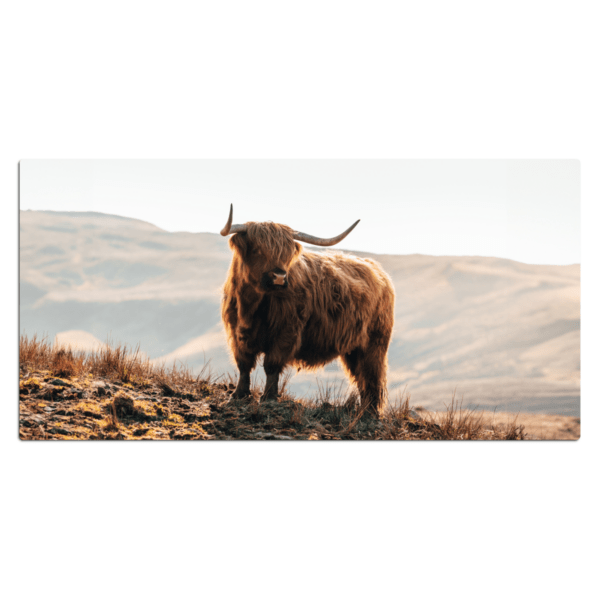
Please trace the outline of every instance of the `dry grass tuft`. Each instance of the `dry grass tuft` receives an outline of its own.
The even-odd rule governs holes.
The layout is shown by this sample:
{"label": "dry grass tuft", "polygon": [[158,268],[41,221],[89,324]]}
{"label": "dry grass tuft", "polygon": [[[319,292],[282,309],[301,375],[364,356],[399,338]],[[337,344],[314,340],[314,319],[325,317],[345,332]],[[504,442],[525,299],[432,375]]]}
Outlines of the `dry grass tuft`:
{"label": "dry grass tuft", "polygon": [[91,353],[77,352],[68,347],[52,346],[44,340],[22,336],[20,342],[20,434],[23,439],[208,439],[409,440],[525,440],[524,428],[516,422],[495,426],[473,410],[463,410],[454,395],[446,411],[441,413],[417,412],[410,407],[410,396],[404,391],[391,401],[378,419],[362,410],[357,392],[341,384],[318,385],[317,395],[307,399],[296,399],[286,388],[291,372],[285,373],[278,401],[260,401],[262,382],[255,380],[249,399],[235,400],[230,395],[238,381],[230,373],[215,378],[207,367],[197,376],[184,365],[154,365],[136,348],[131,350],[126,346],[108,346]]}
{"label": "dry grass tuft", "polygon": [[75,356],[70,348],[59,347],[56,351],[51,354],[51,359],[50,370],[58,377],[71,377],[78,376],[82,370],[84,358],[81,356]]}
{"label": "dry grass tuft", "polygon": [[[462,398],[460,404],[456,401],[456,389],[453,393],[450,404],[446,406],[447,410],[442,416],[438,423],[444,435],[452,439],[478,439],[483,428],[483,422],[482,415],[477,413],[471,409],[463,410],[462,406],[463,400]],[[434,418],[433,422],[437,421]]]}
{"label": "dry grass tuft", "polygon": [[183,387],[200,387],[214,383],[214,378],[207,364],[198,375],[194,375],[187,366],[174,364],[169,368],[164,365],[153,365],[147,357],[141,354],[139,347],[132,349],[125,345],[111,346],[110,342],[97,351],[89,352],[74,351],[67,347],[50,345],[46,339],[39,340],[35,335],[31,338],[21,335],[19,359],[21,372],[34,369],[47,371],[58,377],[80,377],[91,376],[124,383],[129,383],[143,386],[152,383],[159,383],[165,391],[165,395],[173,395],[175,391]]}
{"label": "dry grass tuft", "polygon": [[523,426],[517,424],[518,414],[512,423],[505,425],[496,425],[485,422],[483,411],[478,411],[462,408],[462,398],[460,404],[456,401],[456,389],[449,405],[446,405],[446,412],[432,414],[427,412],[425,418],[428,423],[439,427],[444,439],[465,440],[497,439],[512,440],[521,440],[525,438]]}

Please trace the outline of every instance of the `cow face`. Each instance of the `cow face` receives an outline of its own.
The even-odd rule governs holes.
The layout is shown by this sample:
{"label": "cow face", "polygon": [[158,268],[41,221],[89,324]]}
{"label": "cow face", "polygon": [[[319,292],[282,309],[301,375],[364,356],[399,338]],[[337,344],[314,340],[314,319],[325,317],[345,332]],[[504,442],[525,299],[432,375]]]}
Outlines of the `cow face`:
{"label": "cow face", "polygon": [[286,289],[289,285],[288,272],[290,267],[302,251],[302,246],[293,240],[293,231],[288,226],[271,223],[248,223],[247,232],[234,234],[230,239],[230,246],[241,260],[244,277],[257,291],[266,292],[274,292]]}

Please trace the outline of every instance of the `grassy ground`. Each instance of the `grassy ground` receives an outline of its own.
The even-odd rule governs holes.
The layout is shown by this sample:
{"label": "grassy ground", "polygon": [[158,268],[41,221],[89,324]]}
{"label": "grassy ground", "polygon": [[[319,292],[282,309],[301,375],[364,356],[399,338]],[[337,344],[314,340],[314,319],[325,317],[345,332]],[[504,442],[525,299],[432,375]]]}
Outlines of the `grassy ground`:
{"label": "grassy ground", "polygon": [[254,389],[252,398],[239,401],[229,399],[234,383],[205,372],[195,376],[184,367],[157,367],[141,356],[137,350],[130,351],[125,347],[108,347],[93,353],[75,353],[67,348],[57,348],[35,338],[21,337],[20,345],[20,439],[59,439],[130,440],[134,439],[311,440],[520,440],[531,438],[516,420],[492,422],[481,413],[460,410],[453,398],[446,412],[432,413],[411,409],[408,397],[397,398],[380,419],[374,419],[362,414],[353,392],[343,398],[332,389],[322,389],[317,398],[309,400],[296,398],[284,391],[278,401],[258,402],[259,390]]}

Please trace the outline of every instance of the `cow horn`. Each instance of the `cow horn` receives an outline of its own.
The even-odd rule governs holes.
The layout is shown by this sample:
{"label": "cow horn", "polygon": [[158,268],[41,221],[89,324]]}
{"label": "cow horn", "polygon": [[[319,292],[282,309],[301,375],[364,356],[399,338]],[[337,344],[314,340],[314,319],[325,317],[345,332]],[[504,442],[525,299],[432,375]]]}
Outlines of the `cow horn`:
{"label": "cow horn", "polygon": [[320,238],[300,232],[294,230],[293,236],[295,240],[304,242],[319,246],[333,246],[341,241],[353,230],[360,221],[359,219],[345,231],[337,236],[332,238]]}
{"label": "cow horn", "polygon": [[240,225],[238,224],[232,225],[233,211],[233,207],[231,203],[230,207],[230,211],[228,220],[224,228],[220,232],[222,236],[230,235],[236,233],[241,233],[246,232],[247,228],[246,225]]}

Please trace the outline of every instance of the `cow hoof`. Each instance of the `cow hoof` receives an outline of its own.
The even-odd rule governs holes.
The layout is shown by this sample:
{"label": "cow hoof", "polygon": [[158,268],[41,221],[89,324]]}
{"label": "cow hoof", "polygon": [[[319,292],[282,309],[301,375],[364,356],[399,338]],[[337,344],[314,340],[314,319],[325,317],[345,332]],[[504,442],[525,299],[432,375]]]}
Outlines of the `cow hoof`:
{"label": "cow hoof", "polygon": [[260,402],[271,401],[277,402],[279,398],[279,396],[267,395],[262,395],[260,399]]}
{"label": "cow hoof", "polygon": [[249,390],[248,392],[235,390],[231,393],[230,398],[232,399],[236,399],[240,400],[250,398],[251,396]]}
{"label": "cow hoof", "polygon": [[377,410],[373,409],[367,409],[362,415],[360,419],[362,421],[369,422],[367,421],[378,420],[382,417],[381,416]]}

